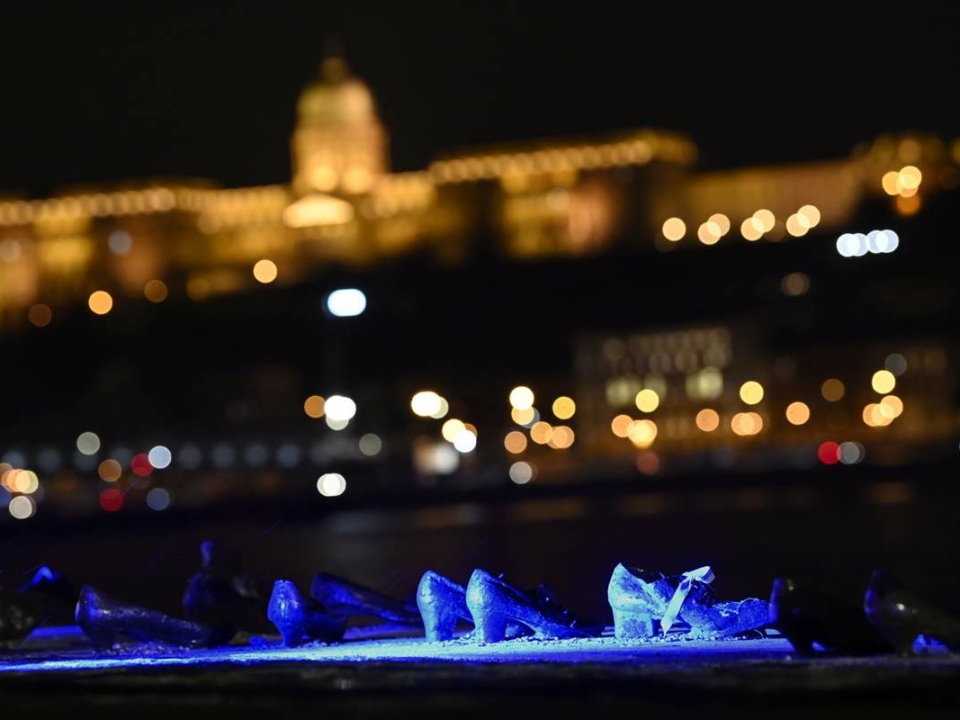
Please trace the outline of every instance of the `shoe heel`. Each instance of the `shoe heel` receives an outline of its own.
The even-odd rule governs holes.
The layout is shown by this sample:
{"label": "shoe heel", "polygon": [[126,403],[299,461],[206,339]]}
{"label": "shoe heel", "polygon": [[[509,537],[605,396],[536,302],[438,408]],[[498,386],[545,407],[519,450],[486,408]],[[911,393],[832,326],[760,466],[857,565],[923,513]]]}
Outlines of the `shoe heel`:
{"label": "shoe heel", "polygon": [[454,637],[458,616],[447,608],[433,606],[420,608],[424,624],[426,640],[432,642],[449,640]]}
{"label": "shoe heel", "polygon": [[613,609],[615,637],[619,639],[634,639],[654,637],[657,633],[657,625],[650,614],[632,611]]}
{"label": "shoe heel", "polygon": [[506,636],[508,618],[506,614],[495,612],[484,612],[474,616],[474,620],[477,633],[477,639],[483,643],[493,643],[503,641]]}
{"label": "shoe heel", "polygon": [[283,623],[277,623],[276,626],[280,633],[284,646],[289,647],[294,647],[303,643],[305,632],[304,627],[302,623],[285,622]]}
{"label": "shoe heel", "polygon": [[917,638],[921,633],[917,626],[911,623],[892,623],[888,627],[881,628],[881,633],[897,654],[906,656],[914,654],[914,644]]}

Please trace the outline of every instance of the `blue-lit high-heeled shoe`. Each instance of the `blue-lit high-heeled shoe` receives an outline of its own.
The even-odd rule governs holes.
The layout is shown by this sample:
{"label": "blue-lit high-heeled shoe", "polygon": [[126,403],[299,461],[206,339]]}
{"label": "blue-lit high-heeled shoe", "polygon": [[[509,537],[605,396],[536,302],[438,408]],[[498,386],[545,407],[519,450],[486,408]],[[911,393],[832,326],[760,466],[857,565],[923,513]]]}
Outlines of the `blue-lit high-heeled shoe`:
{"label": "blue-lit high-heeled shoe", "polygon": [[274,584],[267,610],[267,618],[274,624],[281,635],[284,645],[292,647],[313,641],[320,641],[326,643],[334,643],[342,641],[345,630],[345,622],[343,618],[334,616],[313,599],[302,594],[293,582],[286,580],[277,580]]}
{"label": "blue-lit high-heeled shoe", "polygon": [[661,620],[666,613],[668,605],[676,590],[676,586],[663,573],[625,566],[621,563],[616,566],[611,575],[607,589],[608,602],[613,613],[615,638],[624,639],[648,638],[659,634]]}
{"label": "blue-lit high-heeled shoe", "polygon": [[463,621],[472,624],[473,618],[466,601],[466,588],[450,579],[432,571],[427,571],[421,578],[417,591],[417,603],[425,630],[425,636],[428,641],[440,641],[449,640],[454,637],[458,623]]}
{"label": "blue-lit high-heeled shoe", "polygon": [[314,576],[309,595],[330,613],[346,619],[353,617],[374,618],[390,623],[412,627],[422,627],[423,622],[417,603],[398,599],[338,576],[320,572]]}
{"label": "blue-lit high-heeled shoe", "polygon": [[619,638],[646,638],[668,633],[678,622],[686,626],[684,635],[693,638],[714,638],[739,634],[759,629],[769,624],[769,609],[767,600],[752,598],[736,601],[717,601],[711,583],[715,576],[708,565],[676,576],[662,573],[629,568],[620,563],[613,571],[608,587],[608,599],[614,616],[615,636]]}
{"label": "blue-lit high-heeled shoe", "polygon": [[551,592],[542,584],[534,592],[524,592],[511,585],[504,580],[478,568],[471,575],[466,590],[466,602],[475,626],[477,639],[484,643],[498,642],[506,639],[510,625],[525,626],[536,638],[569,638],[598,636],[602,631],[602,626],[585,624],[556,602]]}
{"label": "blue-lit high-heeled shoe", "polygon": [[905,587],[895,578],[881,570],[874,570],[864,596],[864,611],[867,619],[886,639],[897,652],[904,655],[913,653],[915,644],[919,636],[939,642],[952,651],[960,651],[960,614],[951,612],[944,607],[925,598]]}
{"label": "blue-lit high-heeled shoe", "polygon": [[119,636],[124,636],[143,642],[156,642],[169,645],[194,648],[211,647],[228,643],[233,636],[233,632],[191,621],[177,618],[138,606],[121,602],[109,597],[89,586],[82,586],[76,606],[75,615],[76,622],[98,650],[107,650],[113,647]]}

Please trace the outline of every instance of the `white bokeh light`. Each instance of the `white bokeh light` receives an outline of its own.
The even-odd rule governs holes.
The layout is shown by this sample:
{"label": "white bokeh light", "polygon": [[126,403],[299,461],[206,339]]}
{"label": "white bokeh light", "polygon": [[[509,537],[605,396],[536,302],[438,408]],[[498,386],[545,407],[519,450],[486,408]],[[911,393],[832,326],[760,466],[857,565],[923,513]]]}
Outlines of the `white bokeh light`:
{"label": "white bokeh light", "polygon": [[325,408],[325,416],[328,421],[332,421],[336,424],[348,422],[356,415],[356,403],[349,397],[338,395],[333,395],[326,399]]}
{"label": "white bokeh light", "polygon": [[166,446],[158,445],[150,449],[148,453],[148,459],[151,465],[157,469],[162,469],[166,468],[171,464],[172,458],[172,453]]}
{"label": "white bokeh light", "polygon": [[365,294],[358,289],[352,288],[334,290],[327,298],[326,305],[329,312],[336,317],[353,317],[362,314],[366,308],[367,302]]}
{"label": "white bokeh light", "polygon": [[87,431],[80,434],[77,439],[76,446],[81,453],[85,455],[93,455],[97,453],[102,445],[100,439],[95,433]]}
{"label": "white bokeh light", "polygon": [[11,499],[8,506],[8,510],[12,517],[19,520],[27,519],[33,516],[36,511],[36,503],[30,496],[24,495],[20,495]]}
{"label": "white bokeh light", "polygon": [[468,429],[463,429],[457,433],[453,441],[453,445],[456,450],[461,453],[467,453],[471,452],[476,448],[477,442],[477,437]]}
{"label": "white bokeh light", "polygon": [[346,488],[346,481],[342,474],[336,473],[326,473],[321,475],[317,482],[317,488],[319,493],[326,497],[334,497],[343,494]]}
{"label": "white bokeh light", "polygon": [[519,461],[512,464],[509,469],[509,476],[512,482],[520,485],[529,483],[534,478],[534,468],[528,463],[523,461]]}

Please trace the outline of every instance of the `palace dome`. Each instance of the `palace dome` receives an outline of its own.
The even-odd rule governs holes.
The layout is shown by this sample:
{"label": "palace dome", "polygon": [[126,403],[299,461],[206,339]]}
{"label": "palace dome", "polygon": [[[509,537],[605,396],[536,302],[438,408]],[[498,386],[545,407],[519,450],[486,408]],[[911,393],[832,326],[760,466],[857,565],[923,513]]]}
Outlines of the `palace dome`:
{"label": "palace dome", "polygon": [[376,108],[374,99],[367,85],[357,78],[352,76],[346,63],[342,58],[334,56],[323,60],[320,69],[320,77],[306,86],[300,96],[297,104],[298,116],[300,120],[309,124],[346,124],[370,120],[376,116]]}

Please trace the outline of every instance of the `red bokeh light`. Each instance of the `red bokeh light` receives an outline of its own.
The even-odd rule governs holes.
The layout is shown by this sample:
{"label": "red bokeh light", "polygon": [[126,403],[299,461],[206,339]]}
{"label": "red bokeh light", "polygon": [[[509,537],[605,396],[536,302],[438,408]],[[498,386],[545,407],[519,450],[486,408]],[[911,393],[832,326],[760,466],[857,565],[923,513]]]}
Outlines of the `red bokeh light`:
{"label": "red bokeh light", "polygon": [[154,469],[150,462],[146,453],[139,453],[132,458],[131,463],[131,471],[139,477],[145,477],[151,474]]}
{"label": "red bokeh light", "polygon": [[99,503],[102,509],[108,512],[116,512],[123,508],[124,501],[124,497],[121,491],[116,488],[109,488],[102,491],[99,496]]}
{"label": "red bokeh light", "polygon": [[638,454],[636,464],[638,471],[646,475],[653,475],[657,473],[660,468],[660,461],[658,455],[653,450],[647,450]]}
{"label": "red bokeh light", "polygon": [[838,463],[840,458],[839,447],[838,443],[831,441],[826,441],[821,444],[818,450],[818,456],[821,462],[828,465],[832,465]]}

